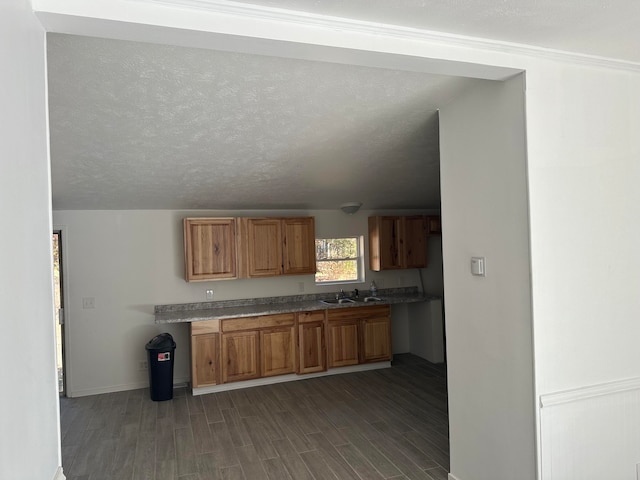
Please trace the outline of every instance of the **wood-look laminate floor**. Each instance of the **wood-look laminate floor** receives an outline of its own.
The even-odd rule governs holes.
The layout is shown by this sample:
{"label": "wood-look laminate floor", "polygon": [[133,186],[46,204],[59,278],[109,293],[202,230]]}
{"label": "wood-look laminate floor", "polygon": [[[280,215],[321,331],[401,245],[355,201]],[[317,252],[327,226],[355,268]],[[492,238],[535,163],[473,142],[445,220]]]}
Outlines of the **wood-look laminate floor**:
{"label": "wood-look laminate floor", "polygon": [[267,479],[284,480],[365,479],[409,479],[446,480],[449,464],[447,401],[444,368],[408,354],[395,356],[392,368],[359,373],[338,375],[193,397],[186,389],[177,389],[171,401],[152,402],[146,389],[70,399],[61,397],[61,422],[63,469],[68,480],[154,480]]}

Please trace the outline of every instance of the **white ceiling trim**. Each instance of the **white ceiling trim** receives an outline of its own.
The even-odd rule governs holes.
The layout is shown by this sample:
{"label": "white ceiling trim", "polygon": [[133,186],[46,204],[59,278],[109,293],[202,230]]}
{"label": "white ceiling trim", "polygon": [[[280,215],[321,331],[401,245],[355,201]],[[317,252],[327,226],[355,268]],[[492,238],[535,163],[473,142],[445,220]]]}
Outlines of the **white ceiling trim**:
{"label": "white ceiling trim", "polygon": [[228,0],[125,0],[132,3],[145,4],[160,4],[176,8],[196,9],[218,14],[294,24],[355,33],[399,38],[411,40],[482,49],[495,52],[544,58],[576,64],[630,71],[636,72],[640,71],[640,63],[535,46],[510,42],[506,42],[400,26],[284,9],[236,2]]}

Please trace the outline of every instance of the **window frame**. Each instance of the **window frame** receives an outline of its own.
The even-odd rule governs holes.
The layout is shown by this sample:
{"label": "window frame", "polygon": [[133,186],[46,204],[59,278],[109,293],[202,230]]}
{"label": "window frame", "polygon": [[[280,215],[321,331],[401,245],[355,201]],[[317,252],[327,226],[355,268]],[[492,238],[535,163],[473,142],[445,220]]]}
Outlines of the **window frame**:
{"label": "window frame", "polygon": [[333,240],[356,239],[357,254],[356,257],[350,257],[337,259],[319,260],[316,253],[316,272],[319,272],[318,264],[322,262],[351,261],[355,260],[357,268],[357,278],[352,280],[342,280],[318,281],[316,276],[314,274],[314,282],[316,286],[335,285],[358,284],[364,283],[365,270],[364,265],[364,235],[353,235],[327,238],[329,237],[317,238],[315,239],[314,243],[319,240]]}

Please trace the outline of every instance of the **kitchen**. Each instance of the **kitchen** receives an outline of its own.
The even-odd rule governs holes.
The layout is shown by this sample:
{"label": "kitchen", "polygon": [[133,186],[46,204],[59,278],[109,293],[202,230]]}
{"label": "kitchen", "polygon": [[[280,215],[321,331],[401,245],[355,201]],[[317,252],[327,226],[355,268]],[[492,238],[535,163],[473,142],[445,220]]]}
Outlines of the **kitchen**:
{"label": "kitchen", "polygon": [[[430,237],[427,268],[374,272],[369,267],[367,217],[374,215],[439,215],[438,117],[435,106],[472,84],[472,80],[310,62],[63,35],[49,35],[49,64],[52,143],[53,227],[62,232],[66,306],[66,395],[79,396],[144,387],[148,373],[139,367],[145,358],[144,343],[161,331],[172,333],[177,343],[175,381],[179,384],[189,381],[189,339],[186,325],[156,325],[153,321],[154,305],[205,302],[205,291],[213,289],[214,300],[329,293],[341,288],[366,290],[373,280],[382,288],[414,287],[436,296],[443,296],[441,237]],[[182,229],[183,217],[220,217],[314,216],[316,238],[363,237],[363,278],[359,283],[337,286],[316,285],[313,274],[197,283],[185,283]],[[410,352],[409,309],[417,306],[393,306],[393,353]],[[340,204],[355,200],[365,204],[352,216],[339,211]],[[83,299],[93,299],[93,308],[83,308]],[[317,86],[312,92],[307,86],[313,77]]]}
{"label": "kitchen", "polygon": [[[442,293],[442,275],[441,236],[432,236],[428,244],[429,268],[374,272],[366,268],[366,282],[348,285],[315,287],[314,275],[295,275],[266,278],[187,283],[184,278],[184,262],[182,221],[184,217],[203,216],[229,216],[229,211],[54,211],[55,228],[61,228],[67,254],[67,316],[69,323],[67,345],[67,387],[69,396],[82,396],[148,386],[148,373],[137,366],[146,358],[145,343],[159,332],[169,332],[177,342],[174,379],[179,385],[190,381],[189,329],[187,324],[154,324],[154,305],[205,302],[207,289],[214,289],[214,300],[223,300],[319,293],[333,294],[341,288],[367,290],[371,281],[375,281],[379,288],[418,287],[423,283],[426,292],[436,296]],[[315,217],[317,238],[366,235],[369,212],[362,210],[351,216],[339,211],[316,210],[304,213]],[[393,353],[410,352],[409,308],[419,309],[418,304],[410,305],[393,305],[392,324]],[[299,211],[241,211],[233,214],[245,216],[295,216]],[[95,298],[94,309],[82,308],[82,298]],[[368,264],[368,247],[365,241],[365,258]],[[409,212],[395,211],[384,213],[405,214]]]}

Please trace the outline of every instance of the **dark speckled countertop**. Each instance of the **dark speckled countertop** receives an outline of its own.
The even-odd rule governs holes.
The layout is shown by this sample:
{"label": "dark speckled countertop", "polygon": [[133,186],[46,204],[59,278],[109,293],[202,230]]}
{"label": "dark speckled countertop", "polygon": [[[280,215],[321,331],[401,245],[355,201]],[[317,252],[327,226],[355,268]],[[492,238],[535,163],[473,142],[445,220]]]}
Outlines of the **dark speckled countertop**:
{"label": "dark speckled countertop", "polygon": [[329,305],[321,303],[320,300],[332,298],[331,294],[317,294],[274,297],[182,304],[156,305],[154,309],[156,324],[193,322],[218,319],[245,317],[283,313],[344,308],[350,308],[375,305],[387,305],[405,303],[423,302],[441,298],[433,295],[426,295],[418,291],[417,286],[391,289],[379,289],[377,296],[382,300],[364,303],[365,291],[360,295],[360,299],[354,303],[335,304]]}

